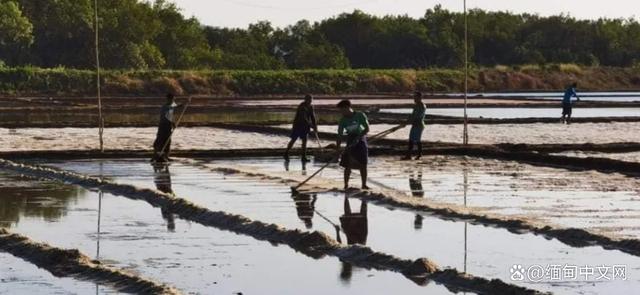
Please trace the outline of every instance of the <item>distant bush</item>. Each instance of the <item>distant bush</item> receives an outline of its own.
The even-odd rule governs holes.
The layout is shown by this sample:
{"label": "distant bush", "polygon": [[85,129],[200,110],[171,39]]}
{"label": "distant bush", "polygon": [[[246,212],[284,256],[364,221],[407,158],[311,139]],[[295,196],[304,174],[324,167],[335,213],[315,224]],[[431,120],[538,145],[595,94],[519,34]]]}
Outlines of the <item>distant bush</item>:
{"label": "distant bush", "polygon": [[579,65],[573,64],[560,64],[559,67],[560,67],[560,71],[565,73],[578,74],[582,73],[582,69]]}
{"label": "distant bush", "polygon": [[497,65],[493,68],[497,71],[502,72],[506,72],[510,70],[511,69],[507,66],[503,65]]}
{"label": "distant bush", "polygon": [[[464,88],[464,74],[462,70],[444,69],[406,70],[381,70],[360,69],[356,70],[324,70],[214,71],[209,70],[191,71],[103,71],[101,77],[102,91],[104,95],[134,96],[139,95],[161,95],[170,91],[180,95],[216,95],[293,94],[312,93],[325,94],[380,93],[404,93],[419,90],[427,93],[434,92],[461,92]],[[543,66],[528,65],[512,69],[504,67],[483,69],[475,68],[470,71],[470,91],[558,90],[574,80],[580,82],[581,89],[610,90],[640,89],[640,68],[582,67],[570,64],[560,64]],[[87,70],[75,70],[62,68],[46,69],[26,67],[22,68],[0,68],[0,94],[16,94],[91,95],[95,93],[95,72]]]}
{"label": "distant bush", "polygon": [[538,71],[542,69],[543,68],[539,65],[533,64],[529,64],[525,65],[522,65],[518,67],[518,70],[524,72]]}

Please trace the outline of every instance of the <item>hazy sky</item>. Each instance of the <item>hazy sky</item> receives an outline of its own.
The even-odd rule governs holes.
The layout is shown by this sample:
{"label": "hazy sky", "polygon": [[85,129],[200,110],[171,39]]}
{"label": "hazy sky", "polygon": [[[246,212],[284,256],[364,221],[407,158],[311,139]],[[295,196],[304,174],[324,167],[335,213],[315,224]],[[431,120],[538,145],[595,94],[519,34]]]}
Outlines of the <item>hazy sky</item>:
{"label": "hazy sky", "polygon": [[[462,11],[462,0],[322,0],[318,1],[306,0],[172,0],[181,8],[186,16],[194,16],[206,25],[230,27],[245,27],[249,24],[261,20],[267,20],[280,27],[292,24],[301,19],[316,21],[336,15],[342,12],[350,12],[355,9],[359,9],[371,14],[381,15],[392,14],[407,14],[413,17],[421,17],[427,8],[431,8],[437,4],[442,4],[446,9]],[[506,10],[514,12],[525,12],[546,15],[567,13],[574,17],[596,19],[602,17],[623,18],[636,17],[640,15],[640,0],[467,0],[469,8],[480,8],[488,10]]]}

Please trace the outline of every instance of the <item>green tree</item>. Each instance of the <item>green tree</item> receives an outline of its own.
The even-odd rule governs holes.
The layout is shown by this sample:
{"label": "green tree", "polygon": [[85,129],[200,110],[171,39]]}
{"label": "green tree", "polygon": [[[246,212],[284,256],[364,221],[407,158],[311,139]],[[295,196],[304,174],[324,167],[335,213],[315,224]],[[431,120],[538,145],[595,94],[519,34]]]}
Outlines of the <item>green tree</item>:
{"label": "green tree", "polygon": [[164,25],[157,16],[151,6],[145,3],[140,3],[136,0],[101,0],[99,4],[100,26],[100,51],[102,64],[105,68],[136,69],[163,68],[166,63],[165,58],[159,49],[152,41],[162,30]]}
{"label": "green tree", "polygon": [[169,68],[183,69],[206,68],[211,66],[214,62],[214,53],[208,43],[204,32],[201,25],[195,18],[185,19],[176,6],[163,0],[156,0],[153,7],[158,19],[162,21],[162,30],[153,40],[166,59]]}
{"label": "green tree", "polygon": [[30,64],[46,67],[66,66],[68,67],[85,68],[93,66],[93,10],[92,5],[93,1],[87,0],[19,0],[20,6],[24,14],[33,24],[34,43],[30,51]]}
{"label": "green tree", "polygon": [[33,27],[29,19],[24,16],[17,2],[14,1],[0,0],[0,60],[5,62],[10,65],[15,65],[23,56],[24,50],[31,46],[34,40],[33,33]]}

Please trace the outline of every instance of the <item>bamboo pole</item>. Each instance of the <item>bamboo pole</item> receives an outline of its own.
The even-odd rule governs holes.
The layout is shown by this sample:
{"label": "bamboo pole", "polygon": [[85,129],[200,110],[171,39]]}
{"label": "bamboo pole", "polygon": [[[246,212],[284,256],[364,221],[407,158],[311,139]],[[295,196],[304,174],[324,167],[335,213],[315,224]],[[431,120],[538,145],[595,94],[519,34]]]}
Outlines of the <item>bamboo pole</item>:
{"label": "bamboo pole", "polygon": [[466,0],[463,0],[464,10],[464,68],[465,66],[464,73],[465,77],[464,86],[464,116],[463,139],[463,144],[468,146],[468,116],[467,112],[468,92],[468,32],[468,26],[467,11],[467,7]]}
{"label": "bamboo pole", "polygon": [[98,0],[94,0],[95,24],[95,49],[96,71],[96,86],[98,106],[99,124],[99,141],[100,151],[104,153],[104,142],[103,138],[104,124],[104,120],[102,111],[101,92],[101,82],[100,69],[99,46],[99,29],[98,6]]}

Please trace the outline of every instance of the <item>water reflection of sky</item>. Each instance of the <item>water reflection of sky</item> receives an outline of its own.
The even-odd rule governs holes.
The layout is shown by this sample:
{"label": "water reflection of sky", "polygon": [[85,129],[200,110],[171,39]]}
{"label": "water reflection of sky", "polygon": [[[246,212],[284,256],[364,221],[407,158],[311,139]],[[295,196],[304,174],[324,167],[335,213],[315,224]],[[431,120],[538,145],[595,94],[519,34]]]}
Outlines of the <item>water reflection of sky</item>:
{"label": "water reflection of sky", "polygon": [[[579,90],[578,95],[586,101],[622,102],[631,102],[640,101],[640,92],[580,92]],[[499,93],[494,92],[490,93],[468,93],[469,97],[506,98],[510,98],[514,97],[519,98],[539,99],[546,100],[559,100],[563,97],[563,92],[517,92],[509,93],[503,92]],[[452,93],[443,95],[459,97],[465,95],[461,93]]]}
{"label": "water reflection of sky", "polygon": [[[559,106],[558,108],[468,108],[467,113],[469,117],[478,118],[492,118],[501,119],[524,118],[560,118],[562,110]],[[580,108],[574,107],[572,116],[579,118],[604,117],[640,117],[640,108]],[[433,115],[459,117],[463,117],[464,113],[463,108],[427,108],[427,115]],[[407,114],[411,113],[412,109],[381,109],[380,112],[390,113]]]}
{"label": "water reflection of sky", "polygon": [[[159,175],[146,163],[131,161],[106,161],[101,170],[119,182],[174,191],[178,195],[207,208],[243,215],[255,220],[278,224],[287,228],[319,230],[335,238],[339,236],[344,243],[360,241],[376,250],[406,258],[428,257],[443,266],[466,269],[474,275],[508,280],[508,268],[516,261],[524,265],[558,263],[569,263],[573,264],[622,262],[634,266],[634,273],[640,265],[639,258],[614,251],[605,250],[599,247],[573,248],[558,241],[528,234],[514,234],[502,228],[493,228],[456,221],[448,221],[427,214],[381,206],[371,203],[365,208],[359,199],[341,194],[330,193],[301,196],[292,195],[288,186],[270,182],[261,182],[237,176],[211,172],[206,169],[174,162],[167,170],[161,170]],[[396,169],[384,162],[377,162],[373,165],[384,165],[384,171],[373,171],[372,177],[377,182],[372,184],[413,192],[414,197],[432,198],[439,193],[447,195],[442,201],[463,204],[469,191],[469,204],[478,204],[490,197],[498,188],[491,188],[499,183],[508,187],[512,177],[487,171],[462,171],[446,173],[424,169],[406,171]],[[629,283],[576,284],[565,286],[538,284],[529,287],[566,294],[588,291],[597,293],[606,290],[628,291],[639,282],[634,281]],[[239,160],[211,161],[212,166],[218,163],[231,164],[254,165],[268,171],[283,172],[288,168],[292,173],[302,173],[300,163],[294,161],[287,167],[278,159],[245,159]],[[62,167],[84,173],[95,174],[100,172],[97,164],[89,162],[58,163]],[[345,278],[363,270],[342,267],[339,276]],[[336,179],[340,178],[338,170],[330,169],[322,176]],[[318,166],[310,163],[306,168],[313,172]],[[361,218],[356,222],[345,220],[350,217]],[[339,225],[342,230],[336,233],[335,225]],[[523,249],[530,249],[537,254],[533,255]],[[523,198],[509,198],[516,202]],[[176,230],[180,230],[182,226],[178,224]],[[507,190],[516,190],[517,186]],[[496,198],[504,197],[500,194]]]}
{"label": "water reflection of sky", "polygon": [[[145,277],[174,286],[186,293],[209,294],[213,293],[230,294],[370,294],[381,293],[424,294],[451,294],[444,286],[433,283],[421,286],[394,272],[369,270],[353,267],[334,257],[328,257],[317,260],[297,252],[285,246],[275,246],[265,241],[259,241],[247,236],[234,234],[180,219],[159,208],[154,208],[147,203],[113,195],[76,189],[78,197],[64,203],[40,202],[40,195],[23,194],[20,190],[4,190],[0,189],[0,194],[10,199],[19,198],[23,204],[39,203],[39,207],[59,210],[60,214],[44,214],[47,218],[32,214],[19,216],[19,222],[12,223],[12,231],[58,247],[78,249],[84,253],[116,267],[131,270]],[[174,174],[166,169],[154,169],[148,162],[125,161],[116,166],[109,164],[92,166],[91,170],[104,173],[119,172],[114,178],[121,182],[127,182],[126,176],[143,174],[133,182],[140,183],[144,182],[146,187],[183,192],[184,177],[193,179],[194,175]],[[10,285],[1,283],[0,293],[18,294],[23,291],[28,292],[28,288],[18,285],[18,289],[7,289]],[[84,293],[84,289],[67,282],[63,285],[67,293]],[[0,255],[0,262],[10,268],[20,268],[19,263]],[[38,187],[38,181],[23,179],[20,185],[25,188]],[[17,273],[13,280],[24,281],[29,280],[28,276]],[[19,207],[1,205],[9,211],[20,211]],[[88,161],[74,167],[91,166],[93,162]],[[218,191],[211,190],[212,196],[218,196]],[[66,184],[60,188],[70,188]]]}

